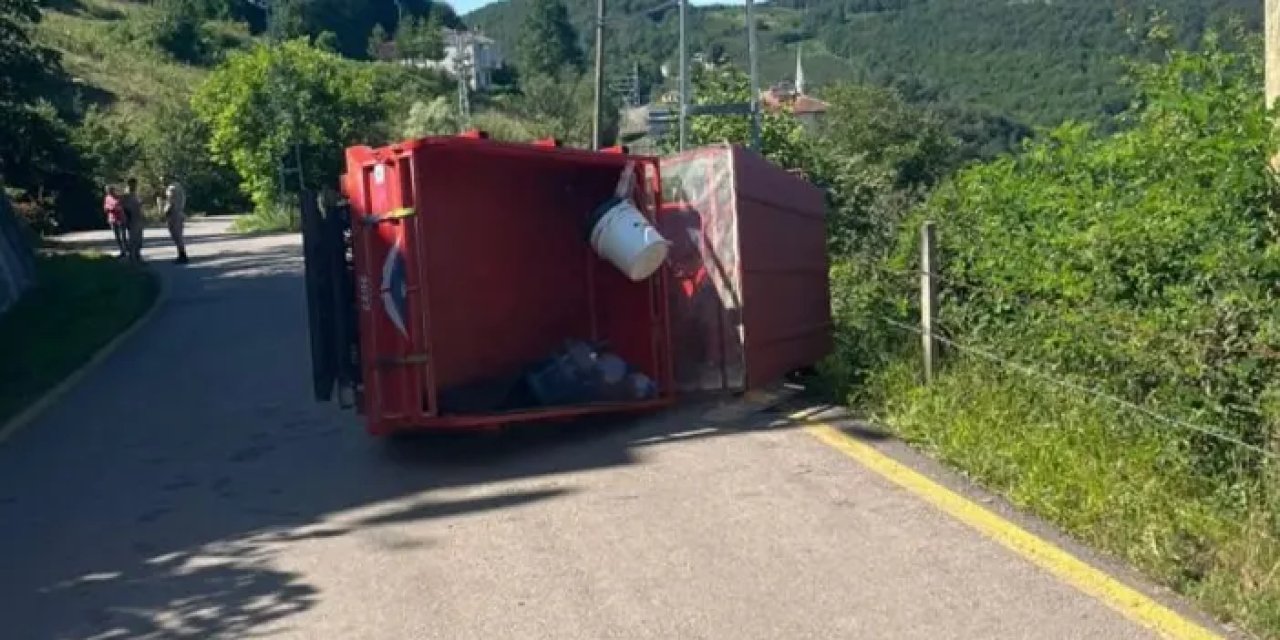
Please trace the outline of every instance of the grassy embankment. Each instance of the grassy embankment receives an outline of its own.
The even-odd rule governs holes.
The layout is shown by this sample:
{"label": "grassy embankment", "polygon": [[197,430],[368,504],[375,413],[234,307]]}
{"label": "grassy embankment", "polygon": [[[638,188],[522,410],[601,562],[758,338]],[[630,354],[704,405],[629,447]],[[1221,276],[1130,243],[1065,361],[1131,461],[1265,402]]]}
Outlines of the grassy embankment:
{"label": "grassy embankment", "polygon": [[81,366],[101,348],[130,326],[151,307],[158,293],[158,282],[149,272],[101,254],[44,254],[38,258],[38,284],[0,318],[0,401],[0,424],[15,416]]}

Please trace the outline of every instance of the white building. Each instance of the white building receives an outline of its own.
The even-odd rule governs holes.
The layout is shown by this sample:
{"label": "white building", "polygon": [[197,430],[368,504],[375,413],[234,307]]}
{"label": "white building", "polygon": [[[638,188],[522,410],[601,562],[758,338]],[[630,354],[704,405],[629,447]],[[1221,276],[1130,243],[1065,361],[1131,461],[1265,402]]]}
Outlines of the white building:
{"label": "white building", "polygon": [[457,31],[445,28],[443,32],[444,38],[444,57],[440,61],[424,60],[403,61],[414,66],[442,70],[455,78],[465,77],[471,89],[477,91],[486,90],[492,86],[492,78],[493,72],[503,67],[505,63],[501,50],[497,42],[480,34],[464,31]]}

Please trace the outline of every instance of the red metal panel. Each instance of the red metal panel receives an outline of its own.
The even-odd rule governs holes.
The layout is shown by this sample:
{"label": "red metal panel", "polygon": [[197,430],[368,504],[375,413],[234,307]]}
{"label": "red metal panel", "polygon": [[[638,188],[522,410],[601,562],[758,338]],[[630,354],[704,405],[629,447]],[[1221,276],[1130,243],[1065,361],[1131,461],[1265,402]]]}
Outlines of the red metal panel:
{"label": "red metal panel", "polygon": [[816,363],[830,350],[831,326],[825,242],[825,203],[822,191],[751,153],[725,144],[697,149],[662,159],[664,194],[668,199],[659,228],[672,243],[671,332],[675,348],[675,377],[681,391],[738,391],[769,384],[795,369]]}
{"label": "red metal panel", "polygon": [[[361,335],[366,385],[366,413],[373,433],[420,427],[466,428],[510,422],[643,409],[670,403],[672,396],[669,332],[663,274],[635,284],[594,254],[586,240],[587,216],[612,194],[624,165],[634,161],[651,180],[638,181],[635,199],[652,219],[660,201],[657,162],[653,159],[531,145],[509,145],[470,137],[417,139],[382,149],[355,148],[348,151],[348,175],[364,176],[345,185],[352,204],[359,286],[374,293],[361,296]],[[518,375],[523,367],[554,352],[567,339],[605,338],[622,358],[654,379],[661,393],[656,401],[544,408],[502,413],[450,415],[439,406],[439,395],[460,385]],[[395,295],[401,285],[401,300],[378,298],[385,288]],[[386,281],[400,267],[399,286]]]}
{"label": "red metal panel", "polygon": [[741,264],[744,339],[747,358],[747,378],[751,386],[765,385],[797,369],[815,364],[832,350],[832,337],[828,261],[826,247],[826,199],[820,189],[770,163],[751,151],[734,147],[734,170]]}
{"label": "red metal panel", "polygon": [[415,263],[419,260],[417,218],[413,214],[412,164],[400,149],[356,147],[348,150],[347,188],[352,210],[361,339],[362,364],[366,385],[364,413],[370,417],[369,429],[374,433],[386,433],[386,422],[401,419],[420,419],[428,405],[424,382],[428,361],[425,331],[415,314],[419,313],[422,281],[415,277]]}

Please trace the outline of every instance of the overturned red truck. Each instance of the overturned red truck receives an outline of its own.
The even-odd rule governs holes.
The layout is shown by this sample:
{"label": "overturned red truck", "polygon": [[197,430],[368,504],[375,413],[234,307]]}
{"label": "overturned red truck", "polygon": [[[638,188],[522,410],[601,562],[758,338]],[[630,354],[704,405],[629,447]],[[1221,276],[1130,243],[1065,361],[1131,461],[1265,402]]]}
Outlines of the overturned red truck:
{"label": "overturned red truck", "polygon": [[339,192],[303,197],[302,215],[314,388],[318,401],[338,401],[364,415],[369,433],[383,435],[426,429],[491,429],[513,424],[655,410],[672,405],[681,394],[740,391],[766,385],[822,359],[832,347],[823,196],[818,189],[738,147],[710,147],[663,159],[629,154],[618,148],[597,152],[564,148],[553,141],[525,144],[496,143],[480,135],[424,138],[378,148],[349,147]]}

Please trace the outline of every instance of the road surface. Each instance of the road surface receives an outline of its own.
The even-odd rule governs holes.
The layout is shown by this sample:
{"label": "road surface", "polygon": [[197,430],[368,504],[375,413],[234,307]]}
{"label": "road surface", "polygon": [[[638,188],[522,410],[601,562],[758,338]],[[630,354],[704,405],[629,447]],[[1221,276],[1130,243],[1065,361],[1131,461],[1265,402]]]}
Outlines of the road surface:
{"label": "road surface", "polygon": [[[676,638],[1142,638],[1147,630],[795,428],[762,428],[768,415],[710,426],[701,408],[629,424],[525,432],[497,441],[457,438],[391,443],[366,438],[356,418],[311,401],[299,241],[294,237],[239,238],[222,221],[191,224],[191,266],[175,268],[161,231],[152,231],[149,251],[171,292],[154,318],[52,408],[0,446],[0,635],[9,640],[136,638],[532,639]],[[102,235],[80,240],[110,245]]]}

